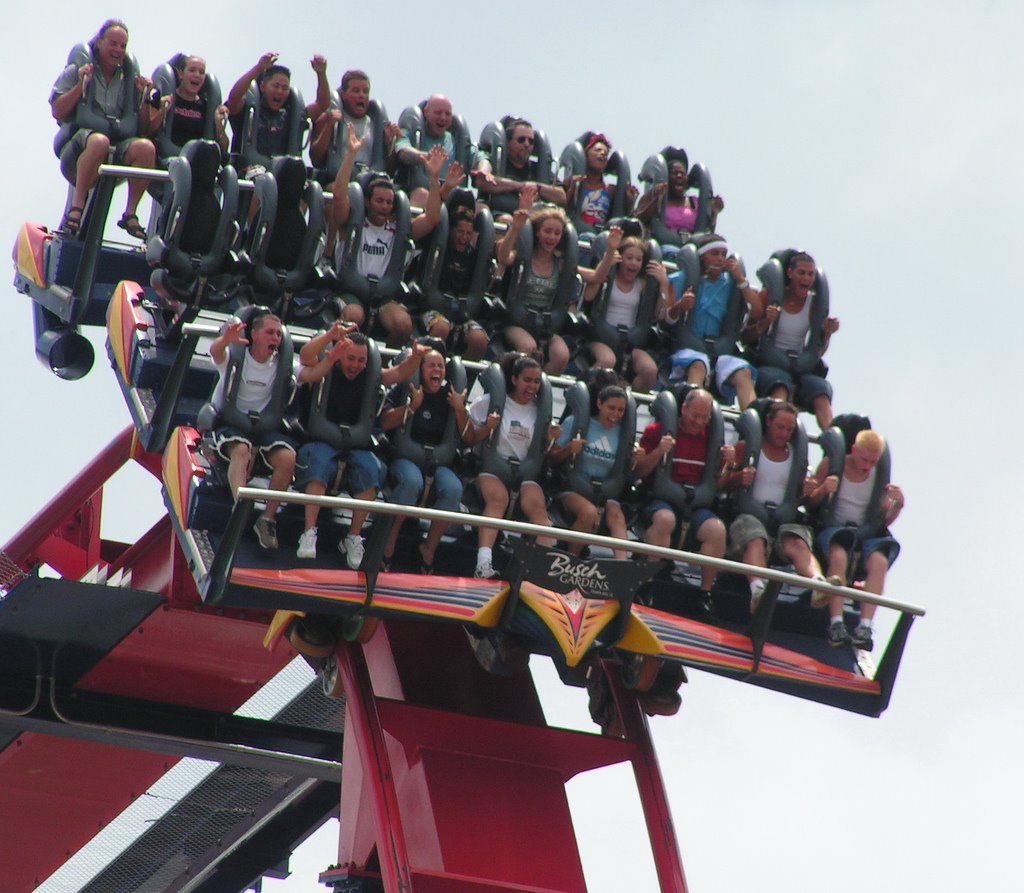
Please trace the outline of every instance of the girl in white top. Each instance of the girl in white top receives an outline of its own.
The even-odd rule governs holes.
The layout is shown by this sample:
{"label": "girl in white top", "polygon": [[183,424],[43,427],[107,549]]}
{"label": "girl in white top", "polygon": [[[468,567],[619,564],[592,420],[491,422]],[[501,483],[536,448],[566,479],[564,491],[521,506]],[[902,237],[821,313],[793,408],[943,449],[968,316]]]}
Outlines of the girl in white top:
{"label": "girl in white top", "polygon": [[[641,238],[633,237],[624,238],[620,227],[613,226],[609,230],[608,243],[602,259],[592,274],[582,273],[588,282],[584,292],[584,303],[591,304],[604,286],[613,266],[615,273],[610,288],[605,318],[612,326],[623,325],[631,328],[636,322],[641,296],[646,286],[647,276],[656,280],[660,291],[655,316],[660,313],[668,297],[670,287],[664,266],[660,262],[652,260],[644,263],[646,245]],[[637,391],[650,391],[657,380],[657,365],[646,351],[636,348],[631,351],[630,359],[633,372],[632,388]],[[614,369],[616,365],[615,347],[593,340],[589,345],[596,367]]]}
{"label": "girl in white top", "polygon": [[[537,399],[542,382],[540,365],[534,358],[513,353],[505,356],[501,361],[507,384],[505,403],[500,414],[490,408],[490,395],[486,394],[475,400],[469,409],[470,429],[464,433],[464,441],[471,445],[481,443],[497,429],[500,454],[521,459],[526,457],[537,423]],[[475,482],[484,501],[483,516],[503,518],[510,502],[510,491],[500,479],[489,473],[481,473]],[[527,520],[536,524],[550,526],[545,494],[539,482],[523,481],[520,485],[520,507]],[[475,577],[489,579],[498,576],[492,565],[492,549],[497,537],[497,529],[480,528],[478,532],[478,554]],[[554,545],[554,539],[537,538],[540,545]]]}

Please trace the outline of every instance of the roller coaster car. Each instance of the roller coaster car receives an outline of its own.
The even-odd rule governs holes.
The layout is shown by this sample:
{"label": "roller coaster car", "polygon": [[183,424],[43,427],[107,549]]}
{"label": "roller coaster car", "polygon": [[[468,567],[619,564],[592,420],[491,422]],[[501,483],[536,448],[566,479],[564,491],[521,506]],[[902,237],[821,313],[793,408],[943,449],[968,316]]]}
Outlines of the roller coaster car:
{"label": "roller coaster car", "polygon": [[316,561],[298,563],[288,545],[301,533],[301,516],[291,507],[280,512],[278,524],[281,552],[268,555],[247,535],[251,511],[245,498],[233,504],[225,489],[210,486],[197,432],[185,428],[175,431],[163,460],[164,496],[172,522],[204,602],[211,605],[286,612],[278,622],[275,639],[285,635],[294,616],[311,616],[327,622],[342,636],[365,618],[405,617],[459,623],[466,628],[483,663],[496,672],[516,672],[527,653],[550,654],[567,684],[586,685],[586,665],[595,656],[616,656],[627,674],[651,681],[649,663],[696,668],[864,714],[878,715],[887,704],[912,616],[903,614],[874,678],[863,675],[854,652],[829,648],[822,634],[828,620],[824,611],[809,609],[806,591],[781,590],[779,583],[770,584],[756,616],[749,619],[745,578],[734,578],[716,589],[716,625],[678,616],[681,584],[666,580],[643,582],[663,565],[659,563],[574,558],[564,552],[518,543],[501,581],[472,579],[474,552],[468,545],[438,550],[436,576],[378,570],[374,564],[376,525],[369,535],[363,571],[348,571],[329,548]]}

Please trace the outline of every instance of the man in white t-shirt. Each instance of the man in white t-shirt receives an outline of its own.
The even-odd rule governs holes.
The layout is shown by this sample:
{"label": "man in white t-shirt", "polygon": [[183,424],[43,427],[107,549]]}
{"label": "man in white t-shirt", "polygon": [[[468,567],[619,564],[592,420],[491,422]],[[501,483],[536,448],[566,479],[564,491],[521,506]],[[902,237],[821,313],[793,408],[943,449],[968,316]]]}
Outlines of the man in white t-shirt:
{"label": "man in white t-shirt", "polygon": [[[357,270],[361,275],[381,278],[387,270],[395,250],[406,252],[406,245],[395,246],[396,220],[394,210],[395,187],[390,178],[382,174],[371,179],[365,186],[363,230]],[[446,158],[443,148],[436,147],[421,157],[429,179],[430,189],[424,212],[411,220],[410,237],[417,242],[431,232],[441,218],[440,170]],[[334,221],[339,233],[348,225],[351,210],[348,189],[355,158],[363,142],[349,123],[347,127],[347,150],[332,188]],[[412,319],[407,309],[396,300],[388,300],[378,309],[378,319],[388,336],[390,346],[404,346],[412,334]],[[365,323],[368,309],[356,301],[346,305],[341,318],[361,326]],[[346,239],[339,238],[335,257],[337,267],[343,262]]]}

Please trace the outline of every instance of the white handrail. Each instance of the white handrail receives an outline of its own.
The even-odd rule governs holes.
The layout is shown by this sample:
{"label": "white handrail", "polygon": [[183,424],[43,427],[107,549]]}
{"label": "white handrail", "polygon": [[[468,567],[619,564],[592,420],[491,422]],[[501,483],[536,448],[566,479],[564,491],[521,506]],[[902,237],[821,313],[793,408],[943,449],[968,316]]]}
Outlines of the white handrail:
{"label": "white handrail", "polygon": [[238,489],[238,499],[271,501],[364,511],[430,520],[440,520],[468,526],[489,528],[627,550],[633,552],[743,574],[754,575],[804,589],[809,589],[877,605],[915,616],[925,616],[925,608],[848,587],[840,587],[787,572],[635,541],[511,520],[416,506],[409,506],[341,497],[321,496],[248,487]]}

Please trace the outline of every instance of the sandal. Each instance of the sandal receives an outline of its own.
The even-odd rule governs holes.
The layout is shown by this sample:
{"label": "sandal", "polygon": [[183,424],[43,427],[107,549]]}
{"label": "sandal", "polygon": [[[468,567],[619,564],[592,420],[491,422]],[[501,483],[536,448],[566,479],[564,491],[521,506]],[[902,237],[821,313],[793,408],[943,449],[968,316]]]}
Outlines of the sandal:
{"label": "sandal", "polygon": [[144,229],[140,224],[137,214],[126,212],[117,223],[117,227],[124,229],[128,235],[141,240],[147,240],[147,235]]}
{"label": "sandal", "polygon": [[423,555],[422,548],[422,543],[417,549],[420,559],[420,568],[419,573],[422,575],[434,575],[434,567],[433,563],[428,563]]}
{"label": "sandal", "polygon": [[72,206],[65,214],[60,226],[60,230],[66,234],[73,236],[77,235],[81,227],[84,208],[76,206]]}

